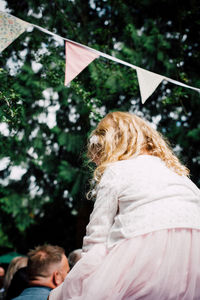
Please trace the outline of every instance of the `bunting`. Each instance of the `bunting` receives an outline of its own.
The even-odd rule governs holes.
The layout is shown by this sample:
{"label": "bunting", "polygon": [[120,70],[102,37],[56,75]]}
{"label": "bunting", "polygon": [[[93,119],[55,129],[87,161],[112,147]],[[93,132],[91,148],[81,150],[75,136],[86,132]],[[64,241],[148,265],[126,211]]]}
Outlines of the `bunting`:
{"label": "bunting", "polygon": [[0,12],[0,53],[15,39],[22,33],[26,30],[27,27],[32,26],[38,29],[43,32],[56,37],[65,41],[66,47],[66,57],[65,80],[65,85],[67,85],[83,70],[94,60],[100,56],[132,68],[136,70],[138,80],[142,103],[144,104],[147,99],[151,96],[161,82],[165,80],[174,84],[194,90],[200,93],[200,89],[195,87],[190,86],[183,83],[156,73],[146,70],[122,60],[81,44],[60,36],[45,29],[37,25],[25,22],[15,17],[4,12]]}
{"label": "bunting", "polygon": [[158,86],[165,78],[162,76],[152,72],[139,68],[136,69],[138,79],[141,97],[142,103],[144,104],[147,99],[151,96]]}
{"label": "bunting", "polygon": [[4,13],[0,11],[0,53],[7,47],[21,34],[30,26],[30,24],[15,17],[11,15]]}
{"label": "bunting", "polygon": [[65,79],[65,85],[67,85],[84,69],[95,59],[99,57],[99,55],[98,54],[73,43],[67,41],[65,42],[66,46],[66,60]]}

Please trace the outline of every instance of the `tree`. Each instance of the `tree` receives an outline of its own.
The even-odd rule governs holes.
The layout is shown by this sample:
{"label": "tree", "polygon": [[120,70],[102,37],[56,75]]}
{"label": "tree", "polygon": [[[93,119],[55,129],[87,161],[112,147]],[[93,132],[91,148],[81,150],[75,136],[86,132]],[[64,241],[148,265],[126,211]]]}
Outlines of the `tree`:
{"label": "tree", "polygon": [[[80,228],[76,228],[81,212],[83,217],[82,228],[87,221],[91,203],[88,212],[84,212],[85,202],[85,194],[89,187],[88,182],[92,167],[85,163],[85,151],[88,134],[102,116],[110,110],[135,111],[157,124],[159,130],[167,136],[175,147],[176,151],[191,170],[193,180],[199,185],[198,179],[200,158],[197,145],[199,141],[199,96],[195,92],[170,84],[162,84],[143,106],[140,100],[137,78],[134,70],[102,58],[94,61],[71,83],[70,87],[63,87],[65,66],[64,43],[35,29],[21,35],[12,45],[5,49],[0,58],[1,65],[0,74],[1,125],[7,128],[7,133],[0,136],[1,158],[8,161],[1,172],[0,211],[0,233],[2,244],[11,245],[22,251],[39,242],[53,242],[64,246],[67,251],[80,246],[83,231],[76,238]],[[20,1],[8,0],[7,4],[12,14],[24,20],[41,26],[64,37],[71,39],[139,66],[197,87],[200,81],[198,75],[199,53],[198,49],[200,29],[198,3],[185,1],[125,1],[118,0],[98,1],[63,0],[51,1]],[[24,173],[18,181],[11,178],[13,166],[20,166]],[[54,110],[57,119],[48,121]]]}

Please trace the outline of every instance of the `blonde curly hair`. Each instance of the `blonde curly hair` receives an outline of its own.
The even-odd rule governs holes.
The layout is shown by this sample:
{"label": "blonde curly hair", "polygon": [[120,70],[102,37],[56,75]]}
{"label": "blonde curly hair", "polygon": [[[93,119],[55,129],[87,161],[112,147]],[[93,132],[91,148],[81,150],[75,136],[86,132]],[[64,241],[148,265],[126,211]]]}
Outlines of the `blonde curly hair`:
{"label": "blonde curly hair", "polygon": [[180,163],[179,159],[175,156],[166,139],[156,130],[151,127],[148,122],[132,113],[116,111],[108,114],[102,119],[95,130],[91,133],[88,145],[88,152],[87,154],[90,160],[96,163],[97,167],[94,172],[94,178],[96,182],[99,182],[103,174],[105,169],[109,164],[120,160],[124,160],[132,158],[142,154],[146,154],[160,157],[165,162],[166,166],[174,171],[178,174],[188,176],[190,171],[185,166]]}

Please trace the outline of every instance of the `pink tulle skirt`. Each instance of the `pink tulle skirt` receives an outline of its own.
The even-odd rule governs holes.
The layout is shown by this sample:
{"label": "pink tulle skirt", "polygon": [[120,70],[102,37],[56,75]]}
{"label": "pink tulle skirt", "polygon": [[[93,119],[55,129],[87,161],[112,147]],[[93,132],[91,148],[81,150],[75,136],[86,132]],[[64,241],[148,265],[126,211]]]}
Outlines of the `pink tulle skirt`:
{"label": "pink tulle skirt", "polygon": [[69,299],[80,300],[134,300],[138,299],[143,300],[200,300],[200,230],[188,229],[168,229],[154,232],[122,241],[117,245],[108,251],[104,245],[96,245],[87,253],[83,257],[74,267],[66,278],[63,284],[51,292],[50,300],[65,300]]}

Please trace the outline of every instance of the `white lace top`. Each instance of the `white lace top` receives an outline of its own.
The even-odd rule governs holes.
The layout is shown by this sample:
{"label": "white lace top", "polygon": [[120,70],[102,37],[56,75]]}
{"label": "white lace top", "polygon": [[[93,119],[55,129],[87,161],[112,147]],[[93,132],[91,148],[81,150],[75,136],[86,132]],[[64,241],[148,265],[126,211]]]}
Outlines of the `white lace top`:
{"label": "white lace top", "polygon": [[148,155],[141,155],[133,159],[126,160],[115,162],[108,167],[104,173],[97,189],[97,196],[83,242],[83,251],[88,251],[95,243],[105,243],[109,249],[123,239],[130,238],[143,234],[162,229],[183,228],[187,228],[200,229],[200,191],[194,183],[187,177],[181,176],[169,169],[161,159],[157,157]]}

